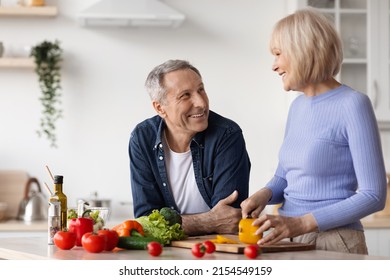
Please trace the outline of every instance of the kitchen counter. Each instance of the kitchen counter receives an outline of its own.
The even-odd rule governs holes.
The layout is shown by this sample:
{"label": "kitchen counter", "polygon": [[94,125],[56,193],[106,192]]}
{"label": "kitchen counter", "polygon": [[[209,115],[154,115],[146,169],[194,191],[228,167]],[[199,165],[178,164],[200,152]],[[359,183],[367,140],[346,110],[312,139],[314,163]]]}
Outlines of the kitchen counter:
{"label": "kitchen counter", "polygon": [[[37,231],[47,231],[47,220],[41,221],[26,222],[19,220],[14,219],[10,219],[5,221],[0,222],[0,233],[6,231],[20,231],[24,232]],[[109,220],[107,224],[108,227],[111,227],[121,222],[126,219],[124,218],[120,220]]]}
{"label": "kitchen counter", "polygon": [[370,216],[363,219],[362,218],[362,223],[364,227],[364,228],[368,229],[373,228],[382,228],[386,229],[386,228],[390,229],[390,216],[377,217],[373,216]]}
{"label": "kitchen counter", "polygon": [[[14,237],[0,238],[0,258],[14,260],[46,260],[51,259],[74,260],[147,260],[151,259],[156,260],[156,258],[149,256],[146,250],[126,250],[116,249],[112,252],[92,253],[88,253],[81,247],[75,247],[70,250],[60,250],[54,245],[47,245],[47,233],[40,236],[30,237]],[[365,255],[349,254],[335,252],[314,250],[308,251],[299,251],[283,252],[263,253],[257,258],[267,260],[288,260],[292,259],[299,260],[370,260],[390,259],[390,258],[370,256]],[[190,249],[169,247],[164,247],[164,252],[157,258],[160,260],[192,260],[197,258],[192,256]],[[202,259],[217,260],[246,260],[248,259],[242,254],[216,252],[206,256]]]}
{"label": "kitchen counter", "polygon": [[[5,231],[47,231],[47,221],[36,221],[27,223],[27,222],[16,220],[8,220],[0,222],[0,232]],[[364,228],[390,228],[390,217],[376,217],[372,215],[361,220],[362,221]],[[113,226],[122,222],[125,218],[121,219],[114,219],[108,222],[109,227]]]}
{"label": "kitchen counter", "polygon": [[46,231],[47,229],[47,221],[42,221],[26,222],[19,220],[10,219],[5,221],[0,222],[0,232],[7,231]]}

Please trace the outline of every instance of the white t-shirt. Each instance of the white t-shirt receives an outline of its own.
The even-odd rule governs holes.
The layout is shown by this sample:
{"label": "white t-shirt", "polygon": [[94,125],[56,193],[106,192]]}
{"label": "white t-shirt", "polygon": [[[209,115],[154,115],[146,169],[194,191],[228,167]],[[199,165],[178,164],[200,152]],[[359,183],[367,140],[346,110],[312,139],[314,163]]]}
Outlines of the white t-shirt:
{"label": "white t-shirt", "polygon": [[165,160],[169,184],[177,206],[182,214],[193,214],[206,212],[210,210],[209,206],[205,202],[200,193],[195,180],[194,170],[192,160],[192,155],[190,150],[183,153],[176,153],[170,149],[165,137],[163,137],[164,141],[163,146],[164,146]]}

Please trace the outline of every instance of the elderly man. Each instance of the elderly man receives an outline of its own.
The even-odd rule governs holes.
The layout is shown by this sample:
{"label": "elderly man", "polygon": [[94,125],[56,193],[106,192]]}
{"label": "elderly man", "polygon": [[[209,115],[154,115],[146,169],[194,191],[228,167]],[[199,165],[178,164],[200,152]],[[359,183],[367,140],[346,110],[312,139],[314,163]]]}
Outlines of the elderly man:
{"label": "elderly man", "polygon": [[131,183],[135,217],[147,215],[154,209],[169,207],[177,210],[182,215],[182,227],[187,235],[196,235],[214,233],[237,233],[241,212],[239,205],[248,195],[250,169],[251,165],[241,129],[236,123],[209,110],[209,102],[200,72],[185,60],[170,60],[153,68],[148,76],[145,85],[157,115],[138,124],[132,132],[129,143]]}

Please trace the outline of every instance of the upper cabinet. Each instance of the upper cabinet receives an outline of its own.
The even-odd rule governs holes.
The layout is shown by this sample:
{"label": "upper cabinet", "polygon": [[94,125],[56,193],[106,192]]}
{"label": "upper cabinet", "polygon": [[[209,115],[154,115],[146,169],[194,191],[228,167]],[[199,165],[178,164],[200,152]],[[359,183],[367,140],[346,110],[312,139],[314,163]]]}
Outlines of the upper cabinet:
{"label": "upper cabinet", "polygon": [[389,83],[390,77],[390,0],[298,0],[289,2],[290,10],[303,8],[307,6],[311,6],[319,9],[333,20],[337,29],[340,33],[344,48],[344,60],[340,73],[337,78],[342,82],[369,96],[371,100],[381,129],[390,129],[390,87]]}

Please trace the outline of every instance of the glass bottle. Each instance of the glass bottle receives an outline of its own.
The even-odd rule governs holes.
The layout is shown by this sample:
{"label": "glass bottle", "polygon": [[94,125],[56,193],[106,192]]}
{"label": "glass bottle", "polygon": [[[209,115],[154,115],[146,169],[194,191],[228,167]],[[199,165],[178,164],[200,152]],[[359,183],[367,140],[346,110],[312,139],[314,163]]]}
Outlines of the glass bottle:
{"label": "glass bottle", "polygon": [[63,192],[63,176],[57,175],[55,176],[54,177],[54,194],[50,197],[49,202],[49,203],[56,202],[60,202],[60,217],[61,229],[62,231],[66,229],[67,227],[67,197]]}
{"label": "glass bottle", "polygon": [[53,246],[54,242],[53,240],[55,233],[61,230],[61,215],[60,211],[61,209],[60,205],[60,201],[51,201],[50,203],[49,201],[48,218],[48,244]]}

